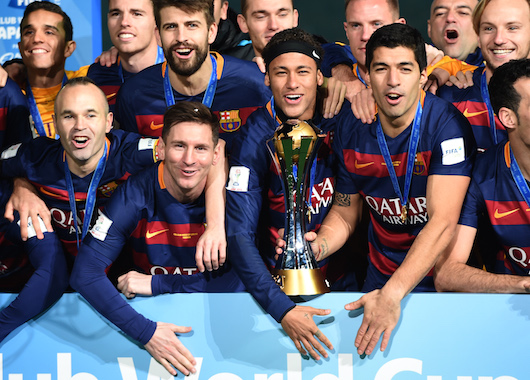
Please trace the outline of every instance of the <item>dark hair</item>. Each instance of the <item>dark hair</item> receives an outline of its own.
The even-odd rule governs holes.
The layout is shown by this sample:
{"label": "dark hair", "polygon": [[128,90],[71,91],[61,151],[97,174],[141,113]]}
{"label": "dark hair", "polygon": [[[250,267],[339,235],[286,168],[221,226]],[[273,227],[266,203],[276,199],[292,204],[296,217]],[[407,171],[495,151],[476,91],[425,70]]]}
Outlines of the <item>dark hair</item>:
{"label": "dark hair", "polygon": [[[268,67],[271,61],[278,56],[278,49],[282,49],[281,45],[293,42],[300,46],[299,50],[294,49],[289,51],[296,52],[298,51],[309,56],[316,61],[318,69],[319,67],[324,55],[324,50],[311,34],[299,28],[295,27],[295,28],[286,29],[277,33],[272,37],[263,50],[262,56],[266,65],[266,69],[268,72]],[[315,52],[320,59],[318,59],[310,52]]]}
{"label": "dark hair", "polygon": [[62,22],[65,33],[65,41],[68,42],[73,39],[73,28],[71,20],[69,16],[57,5],[48,1],[36,1],[29,4],[26,8],[24,12],[23,17],[20,23],[20,30],[22,35],[24,25],[27,20],[28,16],[32,13],[39,10],[43,10],[54,13],[58,14],[63,17],[63,22]]}
{"label": "dark hair", "polygon": [[[386,0],[391,12],[394,14],[394,17],[399,18],[400,11],[399,6],[399,0]],[[354,0],[345,0],[345,13],[348,7],[351,2],[356,1]]]}
{"label": "dark hair", "polygon": [[[246,18],[246,13],[248,9],[248,0],[241,0],[240,6],[241,10],[241,14]],[[291,0],[291,5],[294,10],[294,5],[293,0]]]}
{"label": "dark hair", "polygon": [[203,12],[205,16],[207,22],[207,26],[210,27],[214,22],[213,4],[213,0],[153,0],[155,20],[157,26],[160,30],[161,24],[161,9],[169,7],[175,7],[182,10],[187,13]]}
{"label": "dark hair", "polygon": [[[91,78],[84,76],[80,77],[75,77],[68,80],[62,87],[58,93],[56,97],[56,100],[64,89],[68,87],[70,87],[78,85],[85,85],[83,86],[91,85],[95,86],[98,90],[105,102],[105,112],[108,113],[109,111],[108,105],[107,98],[105,94]],[[56,106],[57,102],[55,102],[54,105],[54,111],[56,114]]]}
{"label": "dark hair", "polygon": [[530,59],[526,59],[513,60],[503,64],[495,70],[489,82],[488,86],[492,107],[495,113],[499,112],[500,108],[505,107],[515,112],[518,118],[518,110],[521,99],[521,96],[514,87],[515,82],[521,78],[530,78]]}
{"label": "dark hair", "polygon": [[418,30],[406,24],[396,23],[384,26],[376,30],[372,35],[366,45],[366,67],[370,73],[370,66],[373,59],[374,51],[379,47],[395,48],[400,47],[410,48],[414,52],[415,58],[419,65],[420,71],[423,71],[427,66],[427,62],[425,46],[425,41]]}
{"label": "dark hair", "polygon": [[199,102],[180,101],[166,110],[163,121],[162,138],[165,141],[170,132],[171,128],[178,123],[189,122],[193,122],[210,126],[212,131],[212,139],[215,147],[217,145],[219,137],[219,122],[217,116],[206,106]]}

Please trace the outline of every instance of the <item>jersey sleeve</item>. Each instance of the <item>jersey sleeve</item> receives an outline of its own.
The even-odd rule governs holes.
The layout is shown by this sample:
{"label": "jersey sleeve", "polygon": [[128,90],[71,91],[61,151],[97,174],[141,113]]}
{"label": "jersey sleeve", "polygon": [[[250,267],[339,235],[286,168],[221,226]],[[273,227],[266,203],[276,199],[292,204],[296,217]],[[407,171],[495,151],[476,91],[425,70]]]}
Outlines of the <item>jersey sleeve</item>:
{"label": "jersey sleeve", "polygon": [[321,70],[324,76],[331,77],[332,69],[336,66],[340,64],[344,64],[353,69],[353,65],[356,61],[351,52],[350,47],[338,42],[337,42],[335,43],[326,43],[322,45],[325,53],[322,61]]}
{"label": "jersey sleeve", "polygon": [[33,139],[31,128],[29,124],[29,111],[27,102],[18,85],[8,78],[6,85],[3,89],[0,89],[0,102],[4,103],[0,107],[0,133],[4,131],[3,141],[0,141],[0,148],[6,148],[17,143],[28,142]]}
{"label": "jersey sleeve", "polygon": [[478,229],[479,219],[481,214],[485,211],[484,202],[480,189],[476,181],[472,178],[463,204],[460,217],[459,224],[469,226]]}
{"label": "jersey sleeve", "polygon": [[227,193],[227,226],[228,248],[231,262],[245,286],[256,300],[276,321],[280,322],[284,315],[296,305],[283,292],[273,280],[271,275],[264,262],[257,247],[256,235],[264,196],[263,189],[270,162],[264,140],[260,133],[254,130],[259,125],[249,118],[246,126],[236,142],[230,158],[231,165]]}
{"label": "jersey sleeve", "polygon": [[144,137],[136,133],[130,133],[123,131],[113,131],[114,135],[120,139],[120,158],[123,166],[129,173],[134,174],[145,168],[152,166],[158,159],[157,152],[158,138]]}
{"label": "jersey sleeve", "polygon": [[[42,240],[37,239],[34,233],[31,238],[31,227],[29,227],[30,238],[25,242],[20,241],[20,229],[17,223],[13,221],[8,228],[10,236],[17,236],[19,243],[28,255],[30,261],[35,270],[31,277],[16,298],[5,308],[0,313],[0,342],[16,328],[43,311],[59,299],[68,286],[68,274],[65,257],[60,241],[54,232],[45,232]],[[43,221],[40,226],[46,231]]]}
{"label": "jersey sleeve", "polygon": [[[440,123],[442,119],[444,124],[438,127],[432,137],[432,152],[429,170],[429,175],[454,175],[471,176],[476,150],[476,145],[470,125],[466,118],[453,106],[447,102],[443,101],[446,107],[444,112],[442,107],[441,112],[430,112],[430,118],[438,117],[443,114],[443,118],[441,118],[436,122]],[[433,123],[437,121],[428,119],[425,123]]]}
{"label": "jersey sleeve", "polygon": [[2,173],[2,177],[6,178],[25,177],[27,176],[27,166],[23,164],[30,159],[27,154],[30,150],[32,143],[26,144],[19,143],[14,145],[13,145],[3,151],[0,156],[1,165]]}
{"label": "jersey sleeve", "polygon": [[75,262],[71,278],[71,286],[84,296],[95,309],[130,336],[145,345],[151,338],[156,328],[156,323],[144,317],[133,309],[123,298],[107,277],[105,270],[118,256],[124,244],[137,225],[140,204],[145,203],[142,196],[142,191],[134,188],[134,182],[129,180],[116,191],[107,204],[104,212],[100,212],[99,216],[94,226],[84,239]]}

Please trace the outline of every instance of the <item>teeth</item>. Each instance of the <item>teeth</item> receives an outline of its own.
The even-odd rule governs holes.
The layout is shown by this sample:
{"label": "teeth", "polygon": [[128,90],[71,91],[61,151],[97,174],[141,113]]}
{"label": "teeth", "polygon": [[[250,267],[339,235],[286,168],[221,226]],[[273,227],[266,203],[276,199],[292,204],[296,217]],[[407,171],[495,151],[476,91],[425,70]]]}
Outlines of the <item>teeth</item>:
{"label": "teeth", "polygon": [[191,53],[191,49],[176,49],[177,53],[181,54],[185,54],[186,55]]}
{"label": "teeth", "polygon": [[494,52],[492,53],[497,54],[508,54],[512,52],[514,50],[512,49],[497,49],[492,51]]}
{"label": "teeth", "polygon": [[118,37],[125,38],[130,38],[134,37],[134,35],[129,33],[123,33],[118,35],[120,36]]}
{"label": "teeth", "polygon": [[395,94],[388,94],[388,97],[392,99],[396,99],[399,98],[399,95]]}
{"label": "teeth", "polygon": [[296,100],[300,98],[302,96],[300,95],[287,95],[286,97],[291,100]]}
{"label": "teeth", "polygon": [[73,139],[78,143],[84,143],[89,140],[87,139],[89,138],[85,138],[80,137]]}
{"label": "teeth", "polygon": [[43,49],[35,49],[31,50],[32,53],[36,53],[36,54],[40,53],[44,53],[47,51]]}

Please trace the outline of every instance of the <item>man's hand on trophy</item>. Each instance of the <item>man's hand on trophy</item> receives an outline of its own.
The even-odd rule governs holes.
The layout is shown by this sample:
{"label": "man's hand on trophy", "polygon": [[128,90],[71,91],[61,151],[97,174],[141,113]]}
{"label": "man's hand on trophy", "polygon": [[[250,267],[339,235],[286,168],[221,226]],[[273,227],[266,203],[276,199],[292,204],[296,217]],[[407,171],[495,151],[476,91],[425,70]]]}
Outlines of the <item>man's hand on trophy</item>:
{"label": "man's hand on trophy", "polygon": [[[322,248],[323,248],[322,244],[319,244],[316,239],[317,235],[315,232],[310,231],[305,234],[305,239],[310,243],[314,256],[317,261],[323,260],[324,256]],[[283,253],[286,243],[283,239],[284,233],[284,229],[280,228],[277,233],[276,240],[276,245],[275,249],[276,253],[275,256],[275,260],[278,260],[279,256]]]}
{"label": "man's hand on trophy", "polygon": [[301,354],[305,356],[309,355],[315,360],[320,360],[319,352],[324,358],[328,358],[328,354],[321,343],[323,343],[329,350],[333,350],[333,346],[329,340],[318,328],[313,319],[314,314],[324,316],[330,313],[330,309],[318,309],[307,306],[295,306],[282,319],[281,324],[284,330],[293,341],[296,347]]}

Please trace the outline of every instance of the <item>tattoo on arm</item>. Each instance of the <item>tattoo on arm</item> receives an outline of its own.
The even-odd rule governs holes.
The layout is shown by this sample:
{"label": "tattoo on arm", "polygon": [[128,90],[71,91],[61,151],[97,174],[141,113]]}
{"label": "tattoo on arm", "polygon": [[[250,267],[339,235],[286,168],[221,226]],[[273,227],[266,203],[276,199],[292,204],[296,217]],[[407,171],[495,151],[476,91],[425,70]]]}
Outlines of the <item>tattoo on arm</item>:
{"label": "tattoo on arm", "polygon": [[319,248],[320,248],[316,258],[317,260],[318,261],[319,261],[325,258],[327,255],[329,251],[329,247],[326,238],[323,238],[321,243],[320,244]]}
{"label": "tattoo on arm", "polygon": [[349,194],[345,194],[337,192],[336,191],[335,196],[332,204],[343,207],[347,207],[351,205],[350,196]]}

